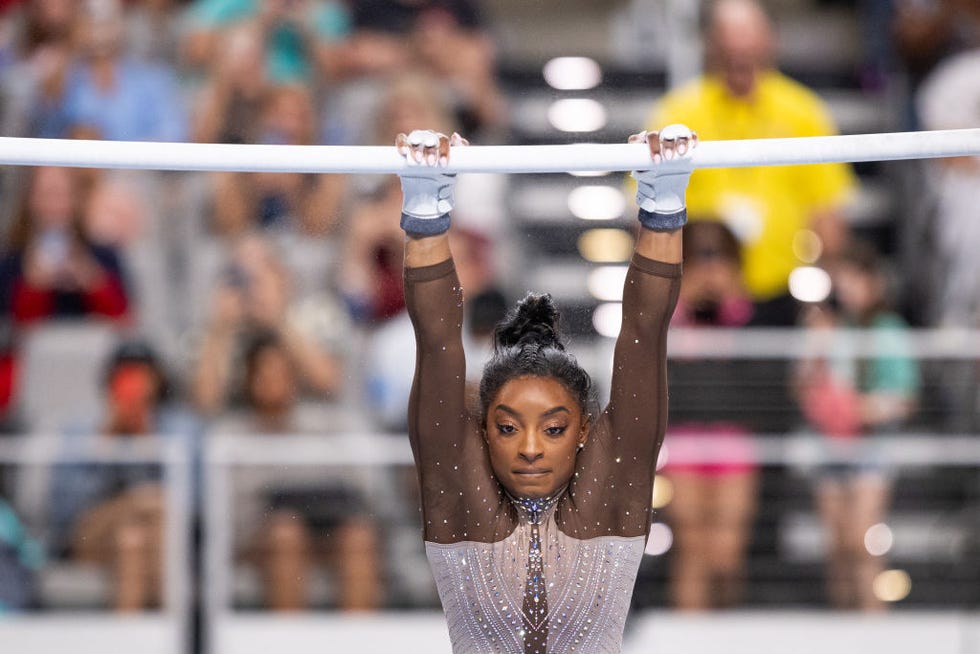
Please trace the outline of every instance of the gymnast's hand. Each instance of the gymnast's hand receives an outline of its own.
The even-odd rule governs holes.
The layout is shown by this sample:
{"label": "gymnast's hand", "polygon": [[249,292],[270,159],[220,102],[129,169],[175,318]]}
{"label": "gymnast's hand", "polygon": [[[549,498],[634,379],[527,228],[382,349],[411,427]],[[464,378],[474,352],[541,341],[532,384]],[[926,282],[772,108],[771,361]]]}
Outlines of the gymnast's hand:
{"label": "gymnast's hand", "polygon": [[455,174],[448,174],[441,171],[449,162],[451,147],[468,145],[468,141],[455,132],[451,137],[429,130],[414,130],[407,136],[403,133],[397,134],[396,149],[405,159],[407,166],[400,174],[403,198],[401,226],[412,237],[433,236],[448,231],[454,200],[453,194],[456,180]]}
{"label": "gymnast's hand", "polygon": [[644,171],[635,171],[631,174],[637,181],[637,203],[640,209],[639,220],[645,227],[658,231],[671,231],[681,228],[686,222],[685,193],[691,171],[690,166],[671,166],[666,170],[661,170],[660,164],[664,162],[689,159],[691,151],[697,146],[698,140],[697,134],[684,125],[674,124],[657,131],[644,131],[629,137],[629,143],[644,143],[648,144],[654,167]]}

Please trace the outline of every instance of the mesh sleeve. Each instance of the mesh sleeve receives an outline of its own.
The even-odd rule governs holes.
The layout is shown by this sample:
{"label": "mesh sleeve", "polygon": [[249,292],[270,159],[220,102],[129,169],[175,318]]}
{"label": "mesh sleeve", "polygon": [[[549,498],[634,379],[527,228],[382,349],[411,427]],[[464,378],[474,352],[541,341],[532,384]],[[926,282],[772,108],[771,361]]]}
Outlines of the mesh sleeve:
{"label": "mesh sleeve", "polygon": [[511,513],[501,510],[502,494],[491,470],[486,445],[478,426],[466,407],[465,362],[462,340],[463,297],[452,259],[430,266],[405,269],[405,296],[416,339],[416,366],[408,413],[409,436],[417,468],[421,491],[424,536],[427,541],[445,543],[473,540],[491,542],[498,540],[499,532],[508,528],[501,521],[511,521]]}
{"label": "mesh sleeve", "polygon": [[582,538],[610,535],[629,536],[645,535],[649,528],[651,495],[657,457],[665,433],[667,417],[666,346],[667,329],[680,289],[681,265],[659,262],[635,254],[626,277],[623,300],[623,320],[614,355],[610,402],[597,421],[579,458],[571,487],[570,504],[575,509],[564,516],[569,534]]}

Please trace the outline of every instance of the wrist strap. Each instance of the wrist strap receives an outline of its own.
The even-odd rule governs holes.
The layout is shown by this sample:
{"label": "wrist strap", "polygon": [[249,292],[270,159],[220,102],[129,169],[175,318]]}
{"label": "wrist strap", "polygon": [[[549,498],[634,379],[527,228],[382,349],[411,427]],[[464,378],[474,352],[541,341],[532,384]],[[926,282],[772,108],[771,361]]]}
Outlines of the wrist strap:
{"label": "wrist strap", "polygon": [[410,236],[415,237],[422,237],[433,236],[445,233],[450,228],[450,213],[446,213],[440,216],[433,218],[421,218],[407,214],[403,212],[401,215],[400,227]]}
{"label": "wrist strap", "polygon": [[667,232],[674,231],[683,227],[687,221],[687,209],[683,208],[675,212],[669,213],[660,213],[647,211],[641,208],[638,214],[639,222],[646,228],[659,232]]}

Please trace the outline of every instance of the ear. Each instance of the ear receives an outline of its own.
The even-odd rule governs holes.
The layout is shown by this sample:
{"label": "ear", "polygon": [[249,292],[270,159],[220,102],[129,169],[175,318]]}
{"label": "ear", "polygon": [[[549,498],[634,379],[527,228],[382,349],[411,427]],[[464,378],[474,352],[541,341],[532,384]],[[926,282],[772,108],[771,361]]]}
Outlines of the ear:
{"label": "ear", "polygon": [[584,445],[588,438],[591,431],[592,414],[587,414],[583,419],[577,441],[580,447]]}

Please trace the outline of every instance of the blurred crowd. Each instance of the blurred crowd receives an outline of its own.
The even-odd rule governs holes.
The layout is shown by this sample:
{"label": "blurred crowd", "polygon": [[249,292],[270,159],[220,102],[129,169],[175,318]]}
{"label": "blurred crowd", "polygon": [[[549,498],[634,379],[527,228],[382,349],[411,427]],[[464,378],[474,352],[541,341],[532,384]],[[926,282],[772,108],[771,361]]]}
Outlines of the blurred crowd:
{"label": "blurred crowd", "polygon": [[[404,313],[401,274],[400,188],[396,177],[281,173],[188,174],[43,167],[4,169],[0,183],[0,419],[7,433],[57,433],[67,448],[95,439],[132,439],[151,434],[179,440],[198,453],[206,435],[283,435],[402,430],[413,363],[413,334]],[[0,3],[0,135],[56,138],[309,145],[392,144],[396,134],[421,127],[464,134],[474,143],[506,143],[512,118],[499,77],[495,39],[477,0],[7,0]],[[918,245],[912,255],[866,242],[847,222],[859,181],[848,165],[701,171],[691,179],[684,283],[675,325],[863,327],[899,341],[907,324],[977,326],[980,319],[980,221],[976,220],[980,167],[974,157],[920,166],[897,196],[916,204],[900,234]],[[260,572],[263,605],[280,610],[307,607],[309,569],[318,565],[334,571],[336,607],[367,610],[385,605],[386,526],[370,505],[363,480],[272,469],[235,480],[235,557]],[[29,536],[11,507],[0,499],[0,609],[32,606],[29,577],[40,564],[41,539],[49,557],[101,564],[113,578],[111,604],[121,610],[159,606],[163,497],[159,466],[60,465],[47,481],[46,533]],[[774,27],[758,6],[746,0],[721,0],[707,12],[705,76],[667,94],[644,128],[683,121],[705,140],[834,134],[836,127],[816,94],[778,72]],[[754,427],[737,415],[675,423],[667,444],[697,449],[700,435],[722,436],[731,447],[730,465],[665,469],[677,492],[667,514],[677,533],[672,600],[685,609],[738,604],[759,481],[745,442]],[[910,82],[903,101],[908,125],[935,130],[980,124],[980,11],[968,0],[866,1],[868,76],[900,74]],[[844,353],[801,360],[790,385],[803,421],[829,441],[867,438],[900,426],[915,413],[921,380],[911,355],[878,360]],[[866,460],[820,472],[814,498],[837,547],[830,555],[827,593],[837,607],[877,608],[864,591],[877,566],[856,542],[888,509],[888,477],[868,447]],[[491,327],[521,290],[502,282],[507,222],[501,184],[474,177],[461,180],[453,247],[467,299],[469,352],[481,352]],[[825,271],[835,291],[803,304],[792,294],[791,273],[804,264]]]}

